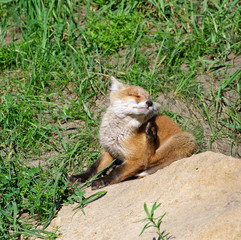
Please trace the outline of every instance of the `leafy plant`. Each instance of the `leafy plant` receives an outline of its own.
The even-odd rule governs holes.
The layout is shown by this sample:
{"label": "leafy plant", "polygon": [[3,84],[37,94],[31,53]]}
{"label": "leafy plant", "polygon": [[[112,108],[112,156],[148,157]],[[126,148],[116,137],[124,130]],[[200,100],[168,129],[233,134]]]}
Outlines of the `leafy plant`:
{"label": "leafy plant", "polygon": [[144,209],[146,213],[147,216],[148,217],[140,221],[145,222],[147,222],[143,228],[140,234],[141,235],[142,235],[144,231],[148,228],[152,227],[156,229],[159,236],[162,240],[164,240],[163,232],[161,232],[160,227],[163,219],[166,213],[165,213],[160,217],[158,217],[154,218],[154,213],[158,207],[159,208],[161,206],[161,202],[160,204],[158,204],[155,202],[152,207],[151,211],[149,212],[148,208],[146,203],[144,203]]}

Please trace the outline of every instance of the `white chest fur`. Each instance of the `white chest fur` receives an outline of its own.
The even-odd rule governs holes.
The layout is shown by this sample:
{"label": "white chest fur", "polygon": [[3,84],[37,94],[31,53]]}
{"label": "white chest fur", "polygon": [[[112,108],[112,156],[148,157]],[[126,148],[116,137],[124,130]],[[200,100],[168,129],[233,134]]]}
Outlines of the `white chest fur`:
{"label": "white chest fur", "polygon": [[102,120],[102,121],[99,134],[100,140],[101,145],[116,158],[118,158],[124,160],[127,154],[128,154],[127,149],[124,149],[123,143],[141,126],[141,123],[136,119],[129,116],[125,116],[122,118],[119,117],[112,112],[110,108],[109,108],[105,114]]}

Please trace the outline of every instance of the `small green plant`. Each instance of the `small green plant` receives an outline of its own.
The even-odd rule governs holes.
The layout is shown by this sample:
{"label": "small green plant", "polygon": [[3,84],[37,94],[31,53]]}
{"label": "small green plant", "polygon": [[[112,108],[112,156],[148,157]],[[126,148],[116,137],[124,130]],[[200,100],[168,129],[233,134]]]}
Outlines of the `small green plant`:
{"label": "small green plant", "polygon": [[167,240],[167,236],[166,239],[163,235],[163,232],[161,232],[160,227],[162,220],[166,213],[165,212],[162,216],[155,218],[154,217],[154,213],[157,208],[161,206],[161,203],[158,204],[155,202],[152,207],[151,212],[149,212],[148,208],[146,203],[144,203],[144,209],[147,215],[147,218],[145,218],[142,220],[140,221],[144,222],[148,221],[147,222],[143,228],[139,236],[143,234],[143,233],[147,228],[154,227],[156,229],[159,236],[162,240]]}

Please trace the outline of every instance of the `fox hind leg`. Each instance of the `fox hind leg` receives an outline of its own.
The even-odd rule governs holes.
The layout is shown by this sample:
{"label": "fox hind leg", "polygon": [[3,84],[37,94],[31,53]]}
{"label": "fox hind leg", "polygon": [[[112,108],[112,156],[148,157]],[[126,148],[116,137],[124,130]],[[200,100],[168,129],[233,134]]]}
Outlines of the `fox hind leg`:
{"label": "fox hind leg", "polygon": [[163,143],[156,151],[154,156],[149,160],[148,167],[151,173],[154,173],[150,170],[153,169],[157,170],[167,166],[173,162],[179,159],[191,156],[194,152],[196,147],[195,139],[194,136],[189,133],[185,132],[181,132],[172,136]]}

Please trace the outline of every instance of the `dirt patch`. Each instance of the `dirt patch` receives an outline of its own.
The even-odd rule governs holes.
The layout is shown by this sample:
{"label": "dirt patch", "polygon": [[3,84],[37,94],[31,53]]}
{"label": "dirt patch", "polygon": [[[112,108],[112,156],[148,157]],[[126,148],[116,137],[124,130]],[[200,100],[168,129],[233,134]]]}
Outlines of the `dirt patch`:
{"label": "dirt patch", "polygon": [[[18,27],[13,27],[9,29],[5,32],[4,33],[4,37],[3,35],[4,42],[3,40],[4,45],[8,45],[10,43],[15,42],[19,42],[22,36],[22,33],[20,28]],[[0,29],[0,37],[3,34]]]}

